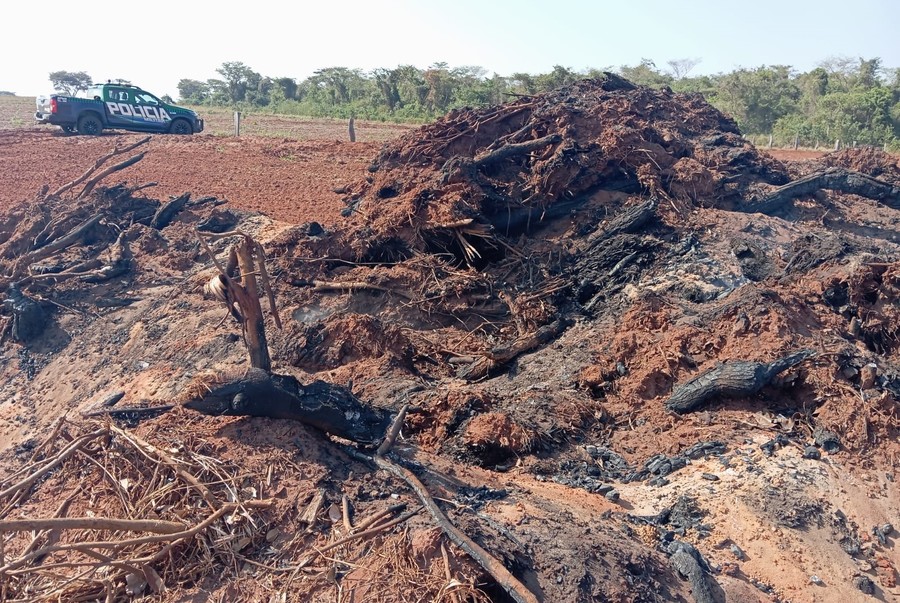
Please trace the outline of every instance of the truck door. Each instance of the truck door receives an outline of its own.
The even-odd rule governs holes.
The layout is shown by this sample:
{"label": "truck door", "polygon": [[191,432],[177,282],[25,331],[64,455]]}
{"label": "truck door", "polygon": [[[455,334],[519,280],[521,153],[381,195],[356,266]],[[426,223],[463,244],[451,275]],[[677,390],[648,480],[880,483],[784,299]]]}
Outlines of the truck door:
{"label": "truck door", "polygon": [[128,89],[106,86],[104,94],[105,96],[104,101],[107,111],[107,117],[109,121],[110,127],[132,127],[135,125],[133,101],[132,95]]}
{"label": "truck door", "polygon": [[148,129],[156,129],[160,131],[168,131],[169,125],[171,118],[162,103],[153,95],[136,89],[134,92],[135,103],[138,110],[136,112],[136,119],[142,119],[141,123]]}

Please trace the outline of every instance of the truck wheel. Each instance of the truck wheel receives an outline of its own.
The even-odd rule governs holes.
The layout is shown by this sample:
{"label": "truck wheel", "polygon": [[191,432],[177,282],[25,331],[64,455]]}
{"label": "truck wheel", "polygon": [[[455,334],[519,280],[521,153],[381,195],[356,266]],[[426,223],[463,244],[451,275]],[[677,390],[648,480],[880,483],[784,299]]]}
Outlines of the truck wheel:
{"label": "truck wheel", "polygon": [[170,127],[170,133],[178,135],[189,135],[193,134],[193,130],[191,124],[187,120],[183,119],[174,119]]}
{"label": "truck wheel", "polygon": [[102,121],[95,115],[89,114],[81,117],[78,121],[77,129],[79,134],[84,135],[100,135],[103,129]]}

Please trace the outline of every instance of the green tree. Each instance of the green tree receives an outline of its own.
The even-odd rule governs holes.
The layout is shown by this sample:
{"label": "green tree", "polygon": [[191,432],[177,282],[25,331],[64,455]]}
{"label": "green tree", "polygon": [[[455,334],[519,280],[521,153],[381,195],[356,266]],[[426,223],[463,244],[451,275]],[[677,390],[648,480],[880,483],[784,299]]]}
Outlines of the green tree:
{"label": "green tree", "polygon": [[186,79],[181,79],[178,83],[177,87],[180,100],[187,103],[196,104],[202,104],[209,100],[211,94],[209,84],[198,80]]}
{"label": "green tree", "polygon": [[579,74],[566,67],[558,65],[554,65],[553,70],[548,73],[539,75],[535,77],[535,82],[539,91],[548,91],[566,85],[571,84],[580,79]]}
{"label": "green tree", "polygon": [[93,83],[91,77],[85,72],[54,71],[49,74],[49,78],[55,90],[63,92],[68,95],[74,95],[79,92],[86,91]]}
{"label": "green tree", "polygon": [[293,100],[297,98],[298,85],[295,79],[287,77],[281,77],[273,79],[275,88],[279,90],[283,99]]}
{"label": "green tree", "polygon": [[622,66],[618,69],[620,75],[633,83],[638,85],[658,88],[664,86],[670,86],[673,82],[673,77],[657,69],[655,63],[651,60],[643,57],[637,66]]}
{"label": "green tree", "polygon": [[712,102],[734,118],[745,133],[754,134],[770,133],[775,123],[781,118],[795,111],[800,92],[792,77],[792,69],[788,66],[764,66],[754,69],[739,69],[720,78]]}
{"label": "green tree", "polygon": [[248,90],[253,90],[258,87],[261,76],[242,62],[235,61],[223,63],[221,67],[216,70],[224,79],[227,91],[228,97],[233,104],[237,104],[247,99]]}
{"label": "green tree", "polygon": [[508,81],[512,92],[529,95],[537,93],[538,89],[538,86],[534,76],[527,73],[516,72],[509,76]]}

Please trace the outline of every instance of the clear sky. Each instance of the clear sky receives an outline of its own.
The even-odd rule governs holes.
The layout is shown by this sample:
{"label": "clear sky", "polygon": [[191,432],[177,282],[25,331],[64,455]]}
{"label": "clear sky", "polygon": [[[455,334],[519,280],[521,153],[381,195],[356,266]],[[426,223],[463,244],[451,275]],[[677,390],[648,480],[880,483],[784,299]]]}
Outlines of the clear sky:
{"label": "clear sky", "polygon": [[0,15],[0,89],[31,97],[51,91],[48,73],[61,70],[86,72],[96,81],[122,77],[158,95],[178,96],[177,83],[181,78],[204,80],[221,77],[215,71],[226,61],[240,61],[263,76],[305,78],[318,68],[339,66],[365,69],[411,64],[421,68],[440,61],[456,66],[476,65],[498,74],[548,72],[557,64],[576,70],[633,65],[647,57],[664,69],[668,60],[700,59],[691,75],[725,72],[741,67],[786,64],[806,72],[828,57],[881,57],[886,68],[900,68],[900,0],[716,0],[619,0],[615,2],[568,0],[537,1],[525,0],[316,0],[312,2],[157,0],[43,0],[5,3]]}

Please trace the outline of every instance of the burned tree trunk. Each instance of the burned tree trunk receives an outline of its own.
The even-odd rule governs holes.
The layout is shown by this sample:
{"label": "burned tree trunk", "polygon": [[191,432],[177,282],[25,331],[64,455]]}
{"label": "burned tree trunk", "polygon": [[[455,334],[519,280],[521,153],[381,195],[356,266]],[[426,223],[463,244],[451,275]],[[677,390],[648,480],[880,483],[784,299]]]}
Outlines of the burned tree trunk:
{"label": "burned tree trunk", "polygon": [[610,221],[606,228],[589,237],[590,249],[594,248],[616,235],[621,234],[634,233],[642,229],[656,218],[657,200],[653,198],[641,204],[623,209],[614,219]]}
{"label": "burned tree trunk", "polygon": [[347,389],[321,381],[316,381],[304,386],[291,376],[274,374],[258,368],[251,368],[241,377],[212,385],[204,383],[198,384],[196,396],[188,394],[184,407],[209,415],[252,416],[297,420],[327,433],[365,445],[375,445],[381,441],[391,421],[391,414],[383,409],[365,405]]}
{"label": "burned tree trunk", "polygon": [[796,180],[774,190],[765,196],[743,208],[744,212],[770,214],[779,210],[792,200],[800,197],[809,196],[822,189],[857,195],[878,201],[894,209],[900,209],[900,188],[858,172],[851,171],[841,168],[830,168],[824,171],[815,173]]}
{"label": "burned tree trunk", "polygon": [[742,361],[729,362],[713,368],[682,384],[677,386],[665,404],[666,408],[677,413],[683,413],[695,410],[707,402],[716,398],[745,396],[754,394],[770,383],[780,373],[815,355],[815,350],[806,349],[769,363]]}

